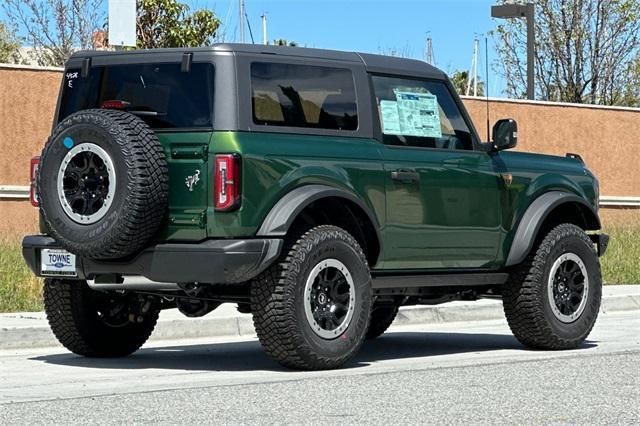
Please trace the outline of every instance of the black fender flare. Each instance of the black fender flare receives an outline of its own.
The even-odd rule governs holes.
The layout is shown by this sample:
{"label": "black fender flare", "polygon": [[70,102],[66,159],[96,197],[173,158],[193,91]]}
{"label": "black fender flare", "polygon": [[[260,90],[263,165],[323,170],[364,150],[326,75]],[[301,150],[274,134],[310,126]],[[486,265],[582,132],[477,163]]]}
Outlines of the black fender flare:
{"label": "black fender flare", "polygon": [[375,230],[377,239],[380,247],[380,253],[382,250],[382,241],[379,229],[380,227],[376,217],[368,206],[359,198],[353,194],[344,190],[324,185],[314,184],[298,187],[289,192],[280,199],[271,209],[265,218],[257,233],[257,236],[266,237],[280,237],[285,235],[296,218],[309,204],[320,199],[330,197],[336,197],[345,199],[357,205],[367,216]]}
{"label": "black fender flare", "polygon": [[592,224],[586,229],[600,229],[600,221],[596,212],[592,206],[584,199],[572,193],[560,191],[551,191],[543,194],[536,198],[529,206],[521,219],[514,236],[505,265],[510,266],[515,265],[523,261],[534,245],[535,239],[539,231],[542,224],[551,212],[557,207],[562,204],[569,203],[576,203],[586,208],[589,213],[586,219]]}

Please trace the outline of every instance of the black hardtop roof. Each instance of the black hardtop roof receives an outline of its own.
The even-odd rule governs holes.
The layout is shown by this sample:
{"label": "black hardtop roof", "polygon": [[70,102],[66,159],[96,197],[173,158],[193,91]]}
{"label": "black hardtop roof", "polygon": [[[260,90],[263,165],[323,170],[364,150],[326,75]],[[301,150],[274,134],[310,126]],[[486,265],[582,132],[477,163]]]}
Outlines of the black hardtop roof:
{"label": "black hardtop roof", "polygon": [[368,71],[377,73],[421,76],[440,79],[445,78],[446,74],[437,68],[425,62],[419,60],[366,53],[351,52],[303,47],[277,46],[255,44],[221,43],[206,47],[135,50],[125,51],[80,51],[73,54],[69,60],[77,60],[82,58],[99,57],[103,60],[110,56],[117,57],[123,55],[154,55],[181,54],[189,52],[217,53],[222,52],[243,53],[257,56],[262,54],[317,59],[321,59],[360,63],[364,64]]}

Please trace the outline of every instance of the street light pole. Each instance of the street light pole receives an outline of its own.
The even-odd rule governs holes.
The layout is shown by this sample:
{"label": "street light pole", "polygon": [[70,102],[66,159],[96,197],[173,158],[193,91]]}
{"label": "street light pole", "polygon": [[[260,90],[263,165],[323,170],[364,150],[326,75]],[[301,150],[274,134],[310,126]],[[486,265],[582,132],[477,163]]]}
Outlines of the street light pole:
{"label": "street light pole", "polygon": [[262,21],[262,28],[263,44],[266,45],[268,44],[267,29],[267,19],[266,12],[261,15]]}
{"label": "street light pole", "polygon": [[239,25],[240,41],[241,43],[245,43],[244,25],[245,16],[244,5],[244,0],[239,0]]}
{"label": "street light pole", "polygon": [[535,97],[535,7],[533,3],[528,3],[524,4],[508,4],[491,6],[491,16],[495,18],[525,18],[527,27],[527,98],[533,100]]}
{"label": "street light pole", "polygon": [[533,100],[535,97],[535,26],[535,7],[533,3],[527,3],[526,8],[525,17],[527,25],[527,98]]}

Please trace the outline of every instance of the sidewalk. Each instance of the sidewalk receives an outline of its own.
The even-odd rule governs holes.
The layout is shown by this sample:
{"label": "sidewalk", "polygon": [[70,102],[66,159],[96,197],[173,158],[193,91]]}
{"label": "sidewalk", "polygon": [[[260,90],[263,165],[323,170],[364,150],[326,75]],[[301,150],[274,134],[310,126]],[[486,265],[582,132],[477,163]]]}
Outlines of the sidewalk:
{"label": "sidewalk", "polygon": [[[250,314],[239,314],[234,305],[225,304],[206,316],[199,318],[186,318],[175,309],[161,311],[160,319],[152,336],[152,341],[196,338],[251,336],[255,335]],[[493,300],[481,300],[473,302],[453,302],[435,306],[413,306],[401,308],[394,325],[411,325],[456,322],[494,320],[504,318],[501,301]],[[34,313],[18,313],[0,314],[0,350],[9,349],[58,346],[58,344],[50,330],[43,312]],[[640,285],[604,286],[601,313],[637,310],[640,316]]]}

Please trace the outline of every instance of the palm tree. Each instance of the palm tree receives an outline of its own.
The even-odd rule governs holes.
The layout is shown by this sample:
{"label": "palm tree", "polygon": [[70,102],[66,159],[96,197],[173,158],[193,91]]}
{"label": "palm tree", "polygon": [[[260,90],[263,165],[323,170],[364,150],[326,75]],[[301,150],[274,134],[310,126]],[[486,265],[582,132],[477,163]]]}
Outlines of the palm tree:
{"label": "palm tree", "polygon": [[[465,95],[467,92],[467,87],[468,83],[469,75],[468,71],[455,71],[451,77],[451,81],[453,85],[457,92],[461,95]],[[484,96],[484,82],[478,79],[478,85],[477,96]],[[473,93],[469,93],[470,95]]]}

